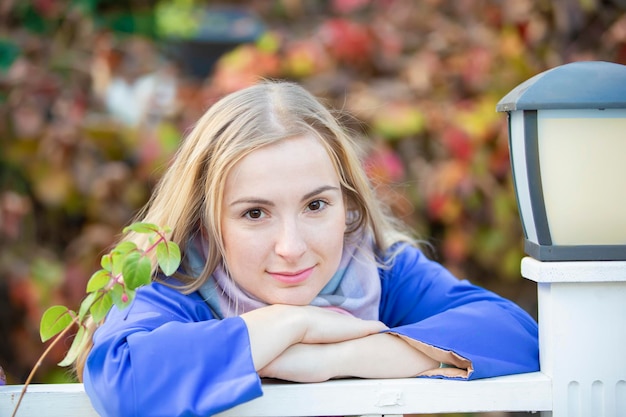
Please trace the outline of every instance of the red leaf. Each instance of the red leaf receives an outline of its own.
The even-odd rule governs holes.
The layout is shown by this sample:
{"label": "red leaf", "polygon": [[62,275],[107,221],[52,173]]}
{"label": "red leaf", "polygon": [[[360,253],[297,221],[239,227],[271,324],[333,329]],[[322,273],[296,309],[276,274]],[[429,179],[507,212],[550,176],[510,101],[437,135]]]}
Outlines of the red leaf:
{"label": "red leaf", "polygon": [[369,61],[372,51],[373,39],[366,27],[357,23],[345,19],[338,18],[329,20],[322,25],[319,32],[319,36],[330,52],[337,60],[349,63],[357,64]]}

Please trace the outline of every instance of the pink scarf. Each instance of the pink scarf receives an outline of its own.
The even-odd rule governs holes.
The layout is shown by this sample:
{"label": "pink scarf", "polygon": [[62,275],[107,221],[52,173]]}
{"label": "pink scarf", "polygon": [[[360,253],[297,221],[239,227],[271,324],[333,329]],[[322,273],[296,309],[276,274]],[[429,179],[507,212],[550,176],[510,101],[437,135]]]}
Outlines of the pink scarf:
{"label": "pink scarf", "polygon": [[[341,260],[337,271],[311,303],[311,305],[334,309],[363,319],[378,320],[381,289],[378,267],[370,244],[364,244],[365,240],[361,238],[361,242],[345,243]],[[213,311],[214,315],[221,319],[235,316],[268,305],[241,289],[228,275],[221,264],[199,290],[199,292]],[[191,275],[199,276],[206,262],[207,243],[200,234],[188,245],[186,256]]]}

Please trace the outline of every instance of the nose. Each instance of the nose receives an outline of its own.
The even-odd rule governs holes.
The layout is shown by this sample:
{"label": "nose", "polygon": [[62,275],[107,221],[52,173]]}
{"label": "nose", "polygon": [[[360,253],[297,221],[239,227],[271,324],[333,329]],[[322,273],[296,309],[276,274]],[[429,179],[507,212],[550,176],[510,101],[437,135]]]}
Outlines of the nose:
{"label": "nose", "polygon": [[306,252],[307,248],[306,237],[304,232],[298,223],[294,218],[281,222],[280,229],[277,236],[275,244],[275,251],[277,255],[288,261],[293,261],[298,259]]}

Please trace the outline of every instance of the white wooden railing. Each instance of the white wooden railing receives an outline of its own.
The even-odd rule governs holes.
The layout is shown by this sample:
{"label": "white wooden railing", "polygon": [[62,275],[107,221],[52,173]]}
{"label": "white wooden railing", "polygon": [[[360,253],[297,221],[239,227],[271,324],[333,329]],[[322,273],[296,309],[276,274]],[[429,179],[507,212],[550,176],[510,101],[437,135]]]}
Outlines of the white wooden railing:
{"label": "white wooden railing", "polygon": [[[541,372],[469,381],[457,381],[428,379],[340,380],[311,384],[264,382],[262,397],[223,412],[220,417],[387,415],[506,411],[538,411],[554,417],[626,417],[626,262],[541,262],[528,257],[522,260],[522,275],[538,283],[539,323]],[[81,384],[36,384],[30,386],[17,415],[23,417],[97,417]],[[22,385],[0,387],[0,417],[9,417],[14,410]]]}

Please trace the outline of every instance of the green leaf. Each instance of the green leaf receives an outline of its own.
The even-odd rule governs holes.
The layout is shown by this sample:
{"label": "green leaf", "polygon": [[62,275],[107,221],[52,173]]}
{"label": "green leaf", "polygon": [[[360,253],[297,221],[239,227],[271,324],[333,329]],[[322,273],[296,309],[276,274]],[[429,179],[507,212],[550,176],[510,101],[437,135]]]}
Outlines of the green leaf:
{"label": "green leaf", "polygon": [[127,297],[127,301],[125,302],[124,307],[126,307],[130,305],[134,299],[136,295],[136,290],[126,288],[124,292],[125,293]]}
{"label": "green leaf", "polygon": [[127,241],[125,241],[120,243],[113,248],[112,252],[114,252],[122,254],[126,254],[131,252],[137,249],[137,245],[133,242]]}
{"label": "green leaf", "polygon": [[6,72],[12,65],[21,54],[22,52],[19,46],[15,42],[4,39],[0,39],[0,72]]}
{"label": "green leaf", "polygon": [[112,275],[117,276],[122,273],[124,264],[126,259],[129,255],[136,254],[140,254],[137,252],[124,253],[116,252],[111,252],[111,271]]}
{"label": "green leaf", "polygon": [[89,334],[85,330],[85,326],[80,326],[78,331],[74,338],[71,346],[66,355],[62,361],[57,364],[62,367],[63,367],[72,365],[76,360],[79,354],[83,349],[85,345],[89,342]]}
{"label": "green leaf", "polygon": [[64,306],[54,306],[47,309],[42,316],[40,324],[40,335],[42,342],[44,342],[61,332],[71,325],[74,321],[72,314],[73,312]]}
{"label": "green leaf", "polygon": [[111,299],[114,305],[120,310],[122,310],[129,306],[135,296],[135,290],[124,289],[122,285],[118,284],[112,288],[109,294],[111,295]]}
{"label": "green leaf", "polygon": [[123,232],[126,233],[129,231],[133,231],[137,233],[155,233],[159,231],[159,227],[157,225],[150,223],[137,222],[128,226],[123,229]]}
{"label": "green leaf", "polygon": [[149,258],[137,252],[133,252],[128,255],[124,261],[122,272],[126,286],[130,289],[134,289],[147,284],[151,283],[152,264]]}
{"label": "green leaf", "polygon": [[93,274],[90,278],[87,284],[86,288],[86,292],[90,293],[99,290],[103,288],[108,284],[111,279],[111,276],[109,272],[103,269],[101,269]]}
{"label": "green leaf", "polygon": [[99,295],[101,296],[95,300],[90,309],[90,312],[94,321],[97,323],[104,319],[111,308],[113,304],[112,295],[108,292]]}
{"label": "green leaf", "polygon": [[112,255],[113,254],[109,253],[104,255],[101,258],[101,265],[103,269],[107,271],[112,272]]}
{"label": "green leaf", "polygon": [[399,102],[401,103],[390,103],[374,115],[373,124],[374,131],[389,140],[394,140],[421,133],[425,128],[425,118],[422,112],[417,108],[411,104]]}
{"label": "green leaf", "polygon": [[124,289],[122,285],[118,284],[114,285],[109,293],[110,293],[113,304],[120,310],[122,310],[126,307],[126,303],[123,302],[121,298],[122,294],[124,294]]}
{"label": "green leaf", "polygon": [[95,292],[90,292],[84,299],[81,303],[79,310],[79,313],[78,318],[79,322],[82,322],[87,313],[90,309],[99,293]]}
{"label": "green leaf", "polygon": [[165,275],[169,276],[175,272],[178,268],[180,264],[181,256],[179,247],[176,243],[169,241],[171,242],[161,241],[157,246],[156,251],[157,261],[159,266]]}

